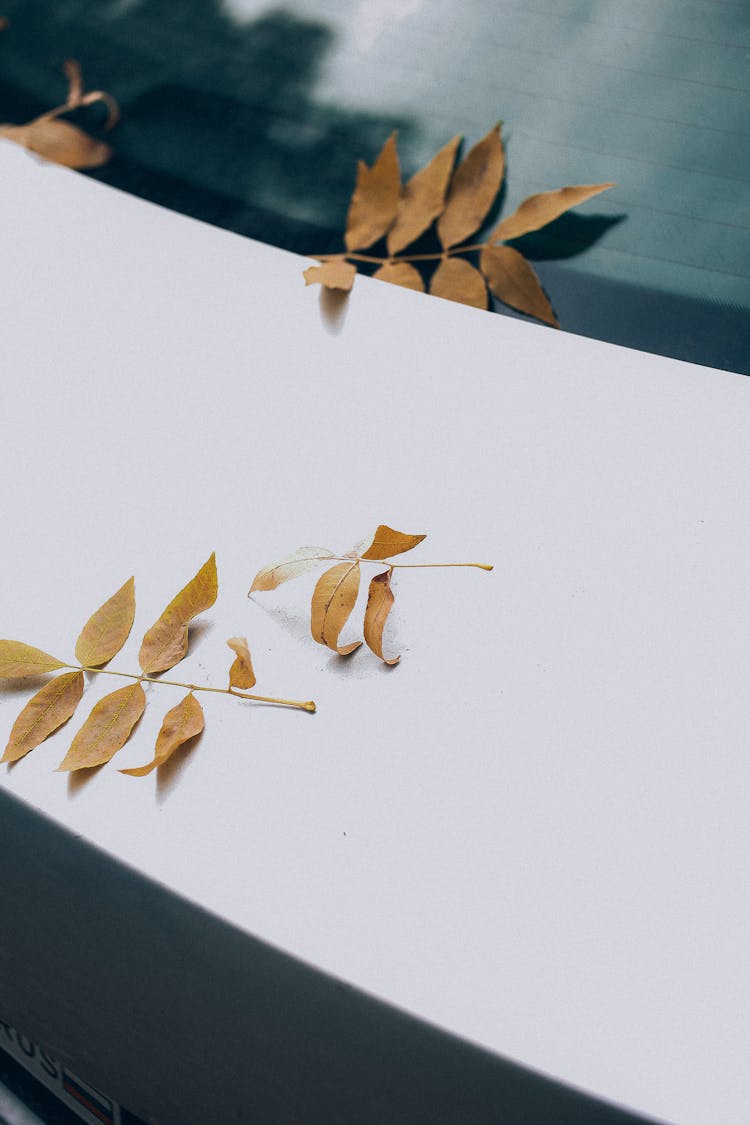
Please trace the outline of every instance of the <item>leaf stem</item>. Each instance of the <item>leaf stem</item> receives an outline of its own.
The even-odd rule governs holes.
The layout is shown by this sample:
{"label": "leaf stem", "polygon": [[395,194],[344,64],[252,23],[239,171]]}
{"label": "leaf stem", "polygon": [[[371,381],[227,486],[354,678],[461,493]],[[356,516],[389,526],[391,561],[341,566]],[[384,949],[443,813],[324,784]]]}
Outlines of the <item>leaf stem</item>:
{"label": "leaf stem", "polygon": [[414,564],[394,563],[387,559],[370,559],[359,556],[333,556],[321,556],[314,561],[328,561],[332,560],[350,562],[356,561],[386,566],[391,569],[398,568],[402,569],[425,568],[471,567],[489,571],[494,570],[494,564],[484,564],[473,562],[430,563]]}
{"label": "leaf stem", "polygon": [[309,255],[319,262],[341,260],[358,261],[378,265],[389,263],[431,261],[438,260],[464,253],[480,251],[489,244],[489,240],[486,242],[456,246],[437,252],[408,255],[391,255],[386,257],[344,252],[335,254],[315,255]]}
{"label": "leaf stem", "polygon": [[238,698],[247,699],[300,709],[312,714],[317,710],[314,701],[299,701],[241,692],[231,688],[220,688],[175,681],[163,678],[150,677],[144,674],[138,675],[109,669],[83,666],[76,666],[64,665],[75,670],[97,674],[104,674],[122,677],[137,681],[160,684],[184,688],[190,691],[200,691],[231,695]]}

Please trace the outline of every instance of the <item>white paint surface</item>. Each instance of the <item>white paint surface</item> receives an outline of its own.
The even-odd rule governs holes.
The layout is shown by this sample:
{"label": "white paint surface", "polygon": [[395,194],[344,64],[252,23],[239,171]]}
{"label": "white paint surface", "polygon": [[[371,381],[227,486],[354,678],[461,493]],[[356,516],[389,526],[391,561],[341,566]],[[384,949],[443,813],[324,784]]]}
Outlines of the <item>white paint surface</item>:
{"label": "white paint surface", "polygon": [[[164,711],[180,697],[172,688],[150,689],[147,715],[117,760],[80,788],[54,770],[86,712],[1,778],[3,787],[146,874],[285,950],[446,1028],[611,1100],[685,1124],[745,1122],[750,1096],[750,1004],[747,794],[750,776],[747,670],[750,384],[745,379],[556,333],[359,278],[338,334],[322,323],[317,293],[302,286],[302,259],[179,217],[38,161],[6,142],[0,145],[2,444],[0,632],[69,658],[82,622],[133,572],[139,609],[132,638],[111,666],[134,671],[141,633],[215,548],[222,592],[178,678],[222,686],[231,658],[226,637],[248,635],[262,691],[318,700],[316,717],[205,695],[206,731],[197,748],[169,780],[128,778],[115,769],[147,761]],[[412,561],[491,560],[497,569],[400,571],[391,645],[404,656],[392,672],[363,650],[344,663],[311,642],[306,615],[313,578],[246,600],[255,570],[303,543],[345,550],[380,522],[429,536]],[[0,691],[0,725],[5,735],[28,694]],[[117,683],[101,677],[86,690],[89,704]]]}

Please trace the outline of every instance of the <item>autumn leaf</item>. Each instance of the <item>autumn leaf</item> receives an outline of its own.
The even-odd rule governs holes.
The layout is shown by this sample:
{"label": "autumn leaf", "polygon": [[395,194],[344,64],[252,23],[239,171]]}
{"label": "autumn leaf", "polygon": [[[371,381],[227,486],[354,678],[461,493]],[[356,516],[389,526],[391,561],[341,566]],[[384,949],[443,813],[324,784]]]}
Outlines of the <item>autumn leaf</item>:
{"label": "autumn leaf", "polygon": [[481,273],[463,258],[450,257],[442,261],[433,275],[430,284],[430,291],[432,295],[486,310],[488,301],[486,285]]}
{"label": "autumn leaf", "polygon": [[14,762],[42,743],[48,736],[72,716],[83,694],[84,682],[83,673],[79,670],[63,674],[44,685],[25,706],[14,724],[1,762]]}
{"label": "autumn leaf", "polygon": [[195,616],[209,608],[215,603],[218,593],[218,582],[215,555],[213,553],[195,576],[176,596],[165,609],[160,617],[144,636],[139,655],[139,663],[144,673],[150,675],[170,669],[186,656],[188,645],[188,624]]}
{"label": "autumn leaf", "polygon": [[319,561],[335,557],[332,552],[324,548],[312,547],[302,547],[280,561],[268,567],[262,569],[256,574],[249,592],[248,596],[257,591],[266,591],[276,589],[280,584],[302,575],[315,567]]}
{"label": "autumn leaf", "polygon": [[91,137],[78,127],[66,121],[44,115],[27,124],[18,126],[8,125],[0,127],[0,137],[14,142],[49,161],[75,169],[99,167],[107,162],[113,153],[110,146]]}
{"label": "autumn leaf", "polygon": [[502,220],[489,237],[489,242],[512,240],[546,225],[571,208],[600,193],[615,186],[613,182],[605,184],[569,186],[552,191],[533,195],[524,200],[513,214]]}
{"label": "autumn leaf", "polygon": [[18,641],[10,640],[0,640],[0,678],[18,678],[36,676],[65,667],[65,663],[50,655],[38,649]]}
{"label": "autumn leaf", "polygon": [[256,679],[246,638],[242,637],[234,637],[227,641],[228,646],[235,652],[236,658],[230,667],[229,678],[229,688],[250,689],[255,685]]}
{"label": "autumn leaf", "polygon": [[348,211],[345,238],[345,244],[348,251],[365,249],[386,233],[396,217],[401,191],[400,171],[396,143],[396,133],[393,133],[385,143],[371,169],[361,160],[358,165],[357,180]]}
{"label": "autumn leaf", "polygon": [[537,318],[555,327],[560,326],[533,268],[519,252],[508,246],[485,246],[481,252],[480,265],[492,291],[500,300],[526,314]]}
{"label": "autumn leaf", "polygon": [[424,293],[424,281],[415,267],[406,262],[386,262],[373,274],[374,278]]}
{"label": "autumn leaf", "polygon": [[356,276],[356,267],[350,263],[340,259],[333,259],[316,266],[311,266],[303,271],[306,285],[317,284],[322,284],[325,288],[347,292],[351,290]]}
{"label": "autumn leaf", "polygon": [[140,682],[136,681],[107,695],[96,704],[83,726],[76,735],[65,757],[58,767],[58,771],[63,772],[94,767],[108,762],[126,743],[135,725],[142,715],[146,706],[146,697]]}
{"label": "autumn leaf", "polygon": [[[418,238],[442,212],[445,204],[445,197],[461,136],[457,135],[442,148],[425,167],[417,172],[405,186],[398,207],[396,219],[387,237],[387,247],[389,255],[394,255]],[[394,282],[404,285],[403,281]]]}
{"label": "autumn leaf", "polygon": [[364,560],[380,561],[411,550],[426,538],[425,534],[412,535],[400,532],[386,525],[379,525],[373,535],[360,543],[356,549],[357,556]]}
{"label": "autumn leaf", "polygon": [[184,699],[166,714],[157,738],[154,758],[144,766],[121,769],[120,773],[138,777],[145,776],[168,760],[175,750],[202,732],[204,728],[204,714],[201,706],[191,691]]}
{"label": "autumn leaf", "polygon": [[77,658],[84,667],[97,667],[103,665],[113,658],[122,648],[130,633],[135,615],[135,593],[134,578],[131,577],[120,589],[89,618],[76,643],[75,652]]}
{"label": "autumn leaf", "polygon": [[355,560],[351,562],[342,562],[327,570],[318,580],[312,597],[311,614],[311,630],[313,638],[319,643],[325,645],[340,655],[348,655],[359,647],[362,642],[358,641],[341,647],[338,644],[339,636],[354,607],[358,595],[360,573],[359,562]]}
{"label": "autumn leaf", "polygon": [[505,164],[504,150],[500,133],[501,126],[497,125],[480,141],[473,147],[454,174],[448,194],[446,207],[438,222],[437,230],[442,247],[448,248],[460,243],[479,228],[486,217],[502,183]]}
{"label": "autumn leaf", "polygon": [[370,583],[364,621],[364,639],[369,648],[382,660],[387,664],[393,666],[399,662],[400,656],[389,659],[384,656],[382,646],[383,632],[386,621],[395,600],[391,587],[391,576],[392,572],[389,570],[373,577]]}

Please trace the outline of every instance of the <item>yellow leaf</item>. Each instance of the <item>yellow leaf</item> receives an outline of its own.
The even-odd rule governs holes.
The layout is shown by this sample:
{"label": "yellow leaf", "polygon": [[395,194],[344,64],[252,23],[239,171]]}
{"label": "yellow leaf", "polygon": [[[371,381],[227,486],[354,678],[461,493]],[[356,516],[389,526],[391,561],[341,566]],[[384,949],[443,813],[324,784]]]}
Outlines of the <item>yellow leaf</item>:
{"label": "yellow leaf", "polygon": [[319,643],[325,645],[341,655],[348,655],[361,645],[359,641],[342,647],[338,645],[339,636],[355,604],[359,587],[359,562],[341,562],[326,571],[317,582],[312,599],[311,630],[313,638]]}
{"label": "yellow leaf", "polygon": [[386,233],[396,217],[401,190],[400,171],[396,143],[396,133],[393,133],[385,143],[371,169],[361,160],[358,165],[357,180],[348,211],[345,238],[345,244],[348,250],[361,250],[366,248]]}
{"label": "yellow leaf", "polygon": [[139,655],[139,661],[143,672],[150,675],[170,669],[186,656],[188,645],[188,624],[194,617],[214,604],[218,594],[218,582],[215,555],[213,553],[196,575],[176,596],[169,604],[160,617],[144,636]]}
{"label": "yellow leaf", "polygon": [[62,675],[44,685],[25,706],[13,726],[8,743],[1,761],[5,763],[16,761],[40,744],[53,732],[72,716],[83,694],[84,680],[82,671],[73,671]]}
{"label": "yellow leaf", "polygon": [[230,667],[229,678],[229,686],[244,689],[252,688],[257,683],[246,638],[242,637],[234,637],[227,641],[228,646],[236,653],[236,658]]}
{"label": "yellow leaf", "polygon": [[204,714],[201,706],[191,691],[184,699],[166,714],[157,738],[154,759],[144,766],[122,769],[118,772],[132,776],[145,776],[168,760],[175,750],[204,730]]}
{"label": "yellow leaf", "polygon": [[392,263],[386,263],[373,274],[374,278],[424,293],[424,283],[420,274],[413,266],[406,262],[396,262]]}
{"label": "yellow leaf", "polygon": [[487,293],[484,279],[477,269],[464,259],[455,257],[442,260],[430,282],[430,293],[436,296],[462,303],[481,309],[487,309]]}
{"label": "yellow leaf", "polygon": [[97,667],[106,663],[119,652],[130,634],[135,614],[135,593],[134,578],[131,577],[120,589],[89,618],[76,643],[75,654],[80,663],[87,667]]}
{"label": "yellow leaf", "polygon": [[391,570],[373,577],[370,583],[364,621],[364,639],[370,649],[388,665],[394,665],[399,662],[400,656],[389,659],[384,656],[382,648],[383,631],[387,618],[394,603],[394,597],[391,587]]}
{"label": "yellow leaf", "polygon": [[480,259],[480,264],[492,291],[500,300],[526,314],[559,328],[559,323],[532,267],[520,253],[511,247],[504,246],[487,246],[483,248]]}
{"label": "yellow leaf", "polygon": [[80,169],[97,167],[106,163],[112,155],[111,147],[96,140],[71,123],[45,114],[25,125],[7,125],[0,128],[0,136],[19,144],[49,161],[72,168]]}
{"label": "yellow leaf", "polygon": [[146,697],[140,682],[136,682],[109,694],[97,703],[81,729],[76,735],[58,770],[63,772],[93,767],[108,762],[126,742],[146,707]]}
{"label": "yellow leaf", "polygon": [[307,286],[318,283],[329,289],[347,292],[351,290],[356,276],[356,267],[350,263],[337,258],[323,263],[318,266],[310,266],[302,272]]}
{"label": "yellow leaf", "polygon": [[66,666],[65,663],[38,649],[18,641],[10,640],[0,640],[0,678],[19,678],[40,675]]}
{"label": "yellow leaf", "polygon": [[445,196],[461,137],[457,135],[441,149],[431,161],[414,175],[406,185],[399,203],[396,220],[387,237],[387,248],[390,255],[395,254],[418,238],[442,212],[445,204]]}
{"label": "yellow leaf", "polygon": [[513,214],[502,220],[490,237],[489,242],[515,239],[526,233],[536,230],[546,225],[571,208],[598,194],[615,186],[613,182],[605,184],[569,186],[552,191],[533,195],[524,200]]}
{"label": "yellow leaf", "polygon": [[408,551],[414,548],[426,538],[426,534],[412,535],[397,531],[385,525],[379,525],[372,536],[358,545],[357,553],[362,559],[380,561]]}
{"label": "yellow leaf", "polygon": [[479,228],[491,207],[503,180],[505,160],[499,125],[497,125],[479,142],[471,150],[455,172],[450,188],[445,209],[438,222],[438,234],[443,247],[448,248],[461,242]]}
{"label": "yellow leaf", "polygon": [[276,564],[262,569],[255,576],[248,596],[257,591],[266,591],[275,589],[281,584],[313,569],[319,561],[334,557],[332,552],[324,548],[312,547],[302,547]]}

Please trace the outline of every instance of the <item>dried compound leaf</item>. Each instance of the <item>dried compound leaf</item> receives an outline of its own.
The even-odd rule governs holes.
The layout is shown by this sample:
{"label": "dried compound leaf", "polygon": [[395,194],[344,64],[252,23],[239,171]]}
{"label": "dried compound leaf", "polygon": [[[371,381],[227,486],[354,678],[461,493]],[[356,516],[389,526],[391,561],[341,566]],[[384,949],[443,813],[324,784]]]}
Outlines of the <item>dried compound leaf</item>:
{"label": "dried compound leaf", "polygon": [[38,649],[18,641],[10,640],[0,640],[0,678],[19,678],[39,675],[65,667],[65,663]]}
{"label": "dried compound leaf", "polygon": [[382,646],[384,626],[395,600],[391,587],[391,570],[373,577],[370,583],[364,621],[364,639],[369,648],[381,659],[387,664],[392,666],[399,662],[400,656],[389,659],[384,656]]}
{"label": "dried compound leaf", "polygon": [[65,757],[57,770],[62,772],[94,767],[109,761],[126,742],[146,707],[146,696],[139,681],[106,695],[96,704],[83,726],[76,735]]}
{"label": "dried compound leaf", "polygon": [[445,209],[438,222],[438,234],[443,247],[448,248],[460,243],[479,228],[489,211],[503,180],[505,160],[499,125],[497,125],[479,142],[473,147],[456,171],[451,184]]}
{"label": "dried compound leaf", "polygon": [[302,547],[272,566],[261,569],[254,578],[249,595],[257,591],[273,590],[283,583],[287,581],[302,575],[315,567],[319,561],[334,557],[332,552],[324,548],[312,547]]}
{"label": "dried compound leaf", "polygon": [[374,278],[424,293],[424,281],[415,267],[406,262],[384,263],[373,275]]}
{"label": "dried compound leaf", "polygon": [[150,675],[170,669],[186,655],[188,646],[188,624],[194,617],[212,606],[218,596],[218,582],[215,555],[213,553],[196,575],[173,599],[156,622],[145,634],[139,654],[139,663],[144,673]]}
{"label": "dried compound leaf", "polygon": [[236,658],[230,667],[229,678],[229,686],[241,689],[249,689],[255,685],[256,680],[246,637],[234,637],[227,641],[228,646],[235,652]]}
{"label": "dried compound leaf", "polygon": [[129,636],[135,616],[135,589],[134,580],[132,576],[120,589],[89,618],[76,643],[75,654],[80,663],[86,667],[97,667],[106,663],[118,653]]}
{"label": "dried compound leaf", "polygon": [[481,268],[493,293],[503,302],[520,311],[555,327],[560,327],[556,317],[533,268],[520,253],[510,246],[484,246],[480,259]]}
{"label": "dried compound leaf", "polygon": [[373,535],[367,540],[360,544],[357,553],[362,559],[380,561],[408,551],[414,548],[426,538],[426,534],[411,535],[397,531],[385,525],[379,525]]}
{"label": "dried compound leaf", "polygon": [[358,165],[357,180],[348,211],[345,239],[345,245],[349,251],[365,249],[386,233],[396,217],[401,191],[400,171],[396,143],[395,132],[386,142],[371,169],[361,160]]}
{"label": "dried compound leaf", "polygon": [[132,776],[145,776],[164,763],[181,746],[204,730],[204,714],[201,706],[191,691],[184,699],[166,714],[157,738],[154,758],[144,766],[122,769],[118,772]]}
{"label": "dried compound leaf", "polygon": [[489,242],[515,239],[526,233],[536,230],[546,225],[571,208],[598,194],[615,186],[612,182],[604,184],[569,186],[552,191],[533,195],[524,200],[513,214],[502,220],[490,237]]}
{"label": "dried compound leaf", "polygon": [[361,645],[358,641],[339,648],[338,642],[339,636],[354,607],[358,595],[360,570],[358,561],[340,563],[327,570],[317,582],[312,598],[311,629],[313,638],[319,643],[327,646],[340,655],[348,655]]}
{"label": "dried compound leaf", "polygon": [[432,295],[486,310],[488,301],[485,282],[480,272],[465,259],[454,257],[442,260],[430,282],[430,291]]}
{"label": "dried compound leaf", "polygon": [[76,169],[91,168],[103,165],[110,159],[112,152],[110,146],[91,137],[78,127],[67,121],[46,114],[25,125],[7,125],[0,128],[0,136],[12,141],[51,162]]}
{"label": "dried compound leaf", "polygon": [[389,255],[394,255],[417,239],[441,213],[445,204],[445,196],[461,137],[457,135],[441,149],[431,161],[414,175],[406,185],[399,203],[395,222],[387,237],[387,247]]}
{"label": "dried compound leaf", "polygon": [[322,263],[321,265],[309,267],[303,271],[306,285],[321,283],[324,288],[348,292],[352,289],[357,271],[354,265],[339,258]]}
{"label": "dried compound leaf", "polygon": [[25,706],[14,724],[1,762],[14,762],[42,743],[45,739],[72,716],[83,694],[84,680],[82,671],[73,671],[57,677],[43,686]]}

